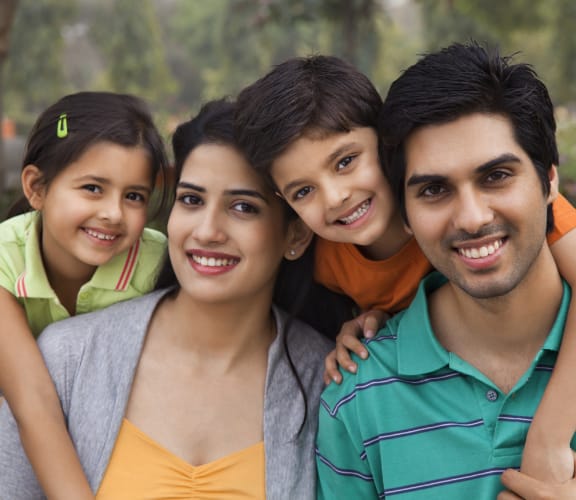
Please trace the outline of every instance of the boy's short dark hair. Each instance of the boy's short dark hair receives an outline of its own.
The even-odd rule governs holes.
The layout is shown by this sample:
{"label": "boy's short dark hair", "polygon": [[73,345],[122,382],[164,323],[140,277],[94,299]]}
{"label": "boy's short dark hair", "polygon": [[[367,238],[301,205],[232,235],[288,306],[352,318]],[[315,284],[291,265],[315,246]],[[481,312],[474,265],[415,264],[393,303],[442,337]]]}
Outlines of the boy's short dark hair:
{"label": "boy's short dark hair", "polygon": [[[511,122],[516,140],[534,164],[545,194],[550,192],[549,171],[552,165],[558,165],[559,159],[555,136],[556,126],[553,106],[546,87],[529,64],[511,64],[511,57],[501,56],[496,49],[490,50],[473,41],[467,44],[456,43],[435,53],[428,54],[404,72],[391,86],[383,106],[379,124],[381,154],[393,192],[396,196],[403,215],[406,220],[404,189],[406,166],[404,148],[407,138],[418,128],[429,125],[447,123],[473,113],[489,113],[507,117]],[[548,221],[551,226],[552,218],[550,209]]]}
{"label": "boy's short dark hair", "polygon": [[237,99],[235,121],[236,135],[241,148],[255,168],[269,175],[273,161],[300,137],[308,135],[323,137],[336,133],[348,132],[355,127],[368,127],[376,129],[382,101],[380,95],[367,77],[350,64],[336,57],[316,55],[314,56],[292,58],[278,65],[266,75],[241,91]]}

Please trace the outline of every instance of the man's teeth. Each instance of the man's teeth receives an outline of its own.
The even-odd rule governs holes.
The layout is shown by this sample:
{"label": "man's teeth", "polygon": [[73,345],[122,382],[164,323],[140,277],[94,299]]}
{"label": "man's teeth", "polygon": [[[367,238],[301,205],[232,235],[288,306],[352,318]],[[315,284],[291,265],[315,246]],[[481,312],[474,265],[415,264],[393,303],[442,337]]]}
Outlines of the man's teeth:
{"label": "man's teeth", "polygon": [[370,204],[370,200],[366,200],[361,206],[350,215],[346,217],[339,219],[339,222],[346,225],[350,224],[354,222],[364,215],[368,211]]}
{"label": "man's teeth", "polygon": [[501,240],[498,240],[488,245],[482,246],[478,248],[462,248],[458,249],[458,253],[464,257],[474,259],[487,257],[487,256],[492,254],[503,245]]}
{"label": "man's teeth", "polygon": [[112,240],[116,239],[116,235],[111,235],[98,232],[91,229],[86,229],[85,231],[91,236],[101,240],[113,241]]}
{"label": "man's teeth", "polygon": [[235,265],[238,261],[238,259],[226,259],[210,257],[206,257],[202,256],[192,255],[193,261],[203,266],[208,267],[221,267]]}

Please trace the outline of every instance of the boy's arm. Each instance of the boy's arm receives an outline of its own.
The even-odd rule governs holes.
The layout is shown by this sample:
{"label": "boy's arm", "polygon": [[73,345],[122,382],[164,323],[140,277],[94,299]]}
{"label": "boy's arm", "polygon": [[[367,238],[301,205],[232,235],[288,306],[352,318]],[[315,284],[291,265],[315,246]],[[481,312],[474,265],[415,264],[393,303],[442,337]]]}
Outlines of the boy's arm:
{"label": "boy's arm", "polygon": [[322,500],[330,500],[338,498],[361,499],[378,499],[379,497],[366,459],[362,459],[358,450],[358,443],[354,443],[349,431],[341,420],[330,415],[322,403],[320,407],[319,424],[317,439],[316,458],[318,477],[317,499]]}
{"label": "boy's arm", "polygon": [[[67,430],[59,399],[39,349],[30,331],[24,311],[13,295],[0,286],[0,309],[2,316],[0,327],[0,389],[8,404],[17,424],[21,442],[41,486],[49,500],[90,499],[94,498]],[[7,413],[5,408],[2,415]]]}
{"label": "boy's arm", "polygon": [[576,386],[574,382],[576,362],[576,263],[574,257],[576,250],[576,230],[572,230],[552,245],[551,249],[561,274],[570,285],[573,291],[568,314],[565,325],[563,340],[556,364],[550,380],[530,426],[523,455],[521,470],[532,477],[543,480],[561,482],[572,478],[574,471],[574,462],[570,442],[576,430]]}
{"label": "boy's arm", "polygon": [[372,338],[380,328],[382,328],[387,320],[390,316],[382,310],[373,309],[359,315],[355,318],[343,324],[336,338],[336,347],[326,356],[325,361],[324,381],[326,385],[333,381],[338,384],[342,381],[342,377],[339,371],[339,366],[352,373],[356,373],[357,365],[352,359],[350,355],[350,351],[355,353],[362,359],[366,359],[369,353],[360,339],[363,336],[368,339]]}

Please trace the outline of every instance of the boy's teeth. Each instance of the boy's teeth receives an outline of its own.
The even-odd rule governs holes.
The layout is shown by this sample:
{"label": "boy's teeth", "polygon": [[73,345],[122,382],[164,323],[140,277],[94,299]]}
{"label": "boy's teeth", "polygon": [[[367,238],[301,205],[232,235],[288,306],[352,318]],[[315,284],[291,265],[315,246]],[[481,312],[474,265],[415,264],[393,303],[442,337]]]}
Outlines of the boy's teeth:
{"label": "boy's teeth", "polygon": [[91,236],[101,240],[106,240],[110,241],[115,239],[117,237],[114,235],[110,235],[98,232],[90,229],[86,229],[86,232]]}
{"label": "boy's teeth", "polygon": [[194,262],[206,267],[220,267],[229,266],[233,265],[238,262],[238,259],[225,259],[192,255]]}
{"label": "boy's teeth", "polygon": [[467,258],[475,259],[487,257],[489,255],[493,254],[496,250],[502,246],[502,240],[498,240],[490,244],[482,246],[477,248],[462,248],[458,249],[458,253],[463,256]]}
{"label": "boy's teeth", "polygon": [[346,217],[339,219],[339,222],[346,225],[354,222],[364,215],[367,212],[370,205],[370,200],[367,200],[356,210],[350,215]]}

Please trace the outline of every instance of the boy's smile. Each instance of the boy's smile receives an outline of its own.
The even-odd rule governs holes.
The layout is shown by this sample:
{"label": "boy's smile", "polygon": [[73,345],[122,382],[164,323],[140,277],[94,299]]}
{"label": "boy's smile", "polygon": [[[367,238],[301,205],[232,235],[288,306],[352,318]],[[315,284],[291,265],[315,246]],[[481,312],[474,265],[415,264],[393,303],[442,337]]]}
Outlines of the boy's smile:
{"label": "boy's smile", "polygon": [[[354,128],[346,133],[319,134],[313,131],[303,136],[290,145],[285,152],[274,160],[271,174],[281,194],[309,227],[317,234],[327,240],[350,243],[364,247],[367,254],[374,258],[380,259],[389,256],[382,246],[383,240],[395,241],[396,233],[403,234],[402,224],[393,198],[379,162],[376,132],[371,127]],[[388,252],[393,254],[397,249]]]}

